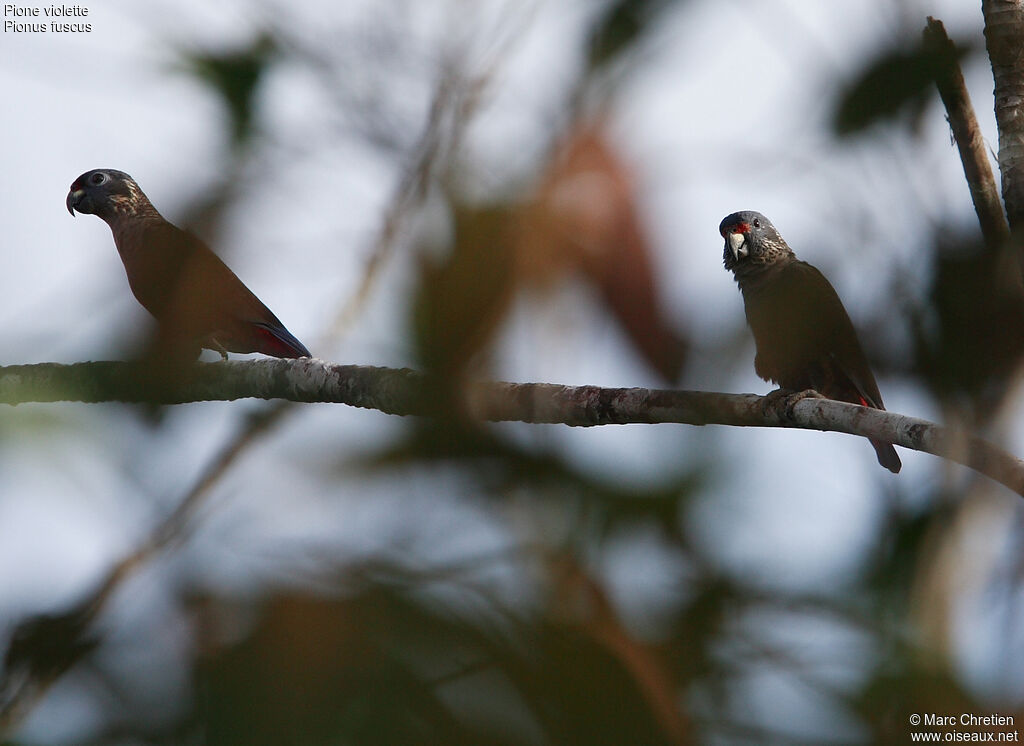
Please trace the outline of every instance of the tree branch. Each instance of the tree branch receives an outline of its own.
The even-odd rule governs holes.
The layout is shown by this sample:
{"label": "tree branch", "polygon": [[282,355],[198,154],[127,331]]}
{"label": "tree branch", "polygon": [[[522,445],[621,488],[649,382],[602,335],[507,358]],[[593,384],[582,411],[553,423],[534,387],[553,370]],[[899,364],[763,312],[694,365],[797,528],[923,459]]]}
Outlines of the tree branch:
{"label": "tree branch", "polygon": [[999,151],[998,158],[1002,180],[1002,192],[1010,227],[1015,234],[1024,230],[1024,63],[1024,5],[1018,0],[982,0],[986,43],[993,71],[995,112],[999,135]]}
{"label": "tree branch", "polygon": [[[475,382],[466,386],[465,399],[468,414],[481,420],[560,424],[575,426],[644,423],[800,428],[848,433],[878,439],[959,462],[995,480],[1024,496],[1024,461],[978,437],[920,419],[812,396],[798,401],[781,397],[635,388],[610,388],[533,383]],[[173,404],[198,401],[254,398],[343,404],[398,415],[428,416],[436,412],[437,394],[427,374],[407,369],[330,364],[317,359],[267,360],[195,363],[179,381],[155,383],[137,362],[93,362],[64,365],[50,363],[0,367],[0,403],[45,402],[68,400],[88,402],[116,401]]]}
{"label": "tree branch", "polygon": [[967,182],[986,245],[993,251],[1001,249],[1009,239],[1009,231],[982,133],[975,114],[959,63],[955,45],[948,36],[942,22],[929,16],[923,34],[925,46],[939,62],[936,78],[936,84],[947,113],[950,126],[957,144]]}

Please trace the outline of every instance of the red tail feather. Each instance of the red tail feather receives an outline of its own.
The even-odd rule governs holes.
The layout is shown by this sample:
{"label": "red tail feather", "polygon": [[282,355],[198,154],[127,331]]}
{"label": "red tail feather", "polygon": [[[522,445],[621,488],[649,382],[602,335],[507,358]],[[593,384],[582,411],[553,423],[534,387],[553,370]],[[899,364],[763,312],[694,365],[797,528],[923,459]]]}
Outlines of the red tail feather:
{"label": "red tail feather", "polygon": [[256,327],[256,332],[262,342],[259,351],[263,354],[281,358],[289,358],[310,357],[310,353],[300,342],[287,332],[279,333],[267,327],[261,325]]}

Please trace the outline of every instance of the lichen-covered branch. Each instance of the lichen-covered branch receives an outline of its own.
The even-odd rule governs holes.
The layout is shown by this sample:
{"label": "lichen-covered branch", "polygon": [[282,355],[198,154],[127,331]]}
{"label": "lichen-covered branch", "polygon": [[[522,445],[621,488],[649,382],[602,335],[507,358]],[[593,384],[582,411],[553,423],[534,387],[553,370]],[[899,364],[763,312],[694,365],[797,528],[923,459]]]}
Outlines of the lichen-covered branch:
{"label": "lichen-covered branch", "polygon": [[[788,427],[840,432],[875,438],[959,462],[1024,495],[1024,461],[977,437],[924,420],[816,397],[795,398],[689,391],[479,381],[467,384],[464,399],[467,415],[483,420],[591,426],[629,423]],[[414,370],[334,364],[314,359],[268,360],[198,363],[186,369],[178,381],[153,383],[139,364],[123,362],[92,362],[69,365],[43,364],[0,367],[0,404],[70,400],[89,402],[115,401],[172,404],[197,401],[254,398],[344,404],[399,415],[430,416],[439,400],[428,376]]]}

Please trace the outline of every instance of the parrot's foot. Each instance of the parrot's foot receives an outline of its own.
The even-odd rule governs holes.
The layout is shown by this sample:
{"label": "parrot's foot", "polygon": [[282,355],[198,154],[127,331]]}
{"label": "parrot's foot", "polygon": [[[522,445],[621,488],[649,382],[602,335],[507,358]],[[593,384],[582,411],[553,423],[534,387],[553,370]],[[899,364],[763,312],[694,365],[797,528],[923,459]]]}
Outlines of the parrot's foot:
{"label": "parrot's foot", "polygon": [[221,362],[227,362],[229,359],[228,355],[228,351],[224,348],[216,338],[211,337],[210,341],[213,346],[213,349],[219,353],[221,357]]}
{"label": "parrot's foot", "polygon": [[766,415],[771,412],[775,412],[786,419],[793,419],[793,407],[802,400],[810,398],[827,398],[813,389],[798,391],[780,388],[767,394],[763,398],[763,410]]}

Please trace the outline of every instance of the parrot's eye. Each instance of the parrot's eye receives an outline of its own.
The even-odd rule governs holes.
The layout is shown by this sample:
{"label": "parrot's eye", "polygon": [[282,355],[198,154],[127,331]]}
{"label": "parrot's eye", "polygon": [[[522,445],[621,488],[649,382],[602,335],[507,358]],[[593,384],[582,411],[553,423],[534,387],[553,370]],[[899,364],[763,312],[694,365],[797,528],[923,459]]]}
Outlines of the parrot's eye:
{"label": "parrot's eye", "polygon": [[759,219],[755,219],[753,222],[754,227],[756,228],[760,228],[761,224]]}
{"label": "parrot's eye", "polygon": [[102,173],[97,173],[90,177],[90,184],[97,186],[103,184],[107,179],[106,174]]}

